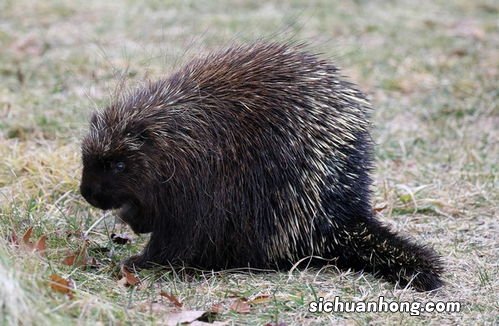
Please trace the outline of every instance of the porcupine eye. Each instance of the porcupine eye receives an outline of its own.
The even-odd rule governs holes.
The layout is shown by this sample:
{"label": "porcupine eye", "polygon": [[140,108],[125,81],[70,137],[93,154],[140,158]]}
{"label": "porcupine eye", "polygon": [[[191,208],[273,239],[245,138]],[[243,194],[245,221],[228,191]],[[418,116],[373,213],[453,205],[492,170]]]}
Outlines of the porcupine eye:
{"label": "porcupine eye", "polygon": [[124,162],[117,162],[114,167],[114,171],[117,172],[123,172],[125,170],[125,166],[126,167]]}

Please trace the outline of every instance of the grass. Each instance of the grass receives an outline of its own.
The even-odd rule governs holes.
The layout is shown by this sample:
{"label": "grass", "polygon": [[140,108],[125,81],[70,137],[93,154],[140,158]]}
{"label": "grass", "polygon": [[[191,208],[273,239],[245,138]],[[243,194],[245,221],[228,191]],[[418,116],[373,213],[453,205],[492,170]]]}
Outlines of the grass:
{"label": "grass", "polygon": [[[0,2],[0,239],[0,324],[160,324],[174,307],[160,292],[173,293],[183,304],[185,310],[207,310],[219,304],[221,311],[216,320],[236,324],[329,324],[498,324],[498,276],[499,132],[498,86],[499,6],[493,1],[312,1],[223,1],[206,3],[195,1],[49,1],[7,0]],[[132,244],[121,246],[108,240],[111,233],[131,232],[124,226],[115,224],[110,216],[88,234],[89,253],[100,263],[97,267],[72,267],[61,263],[68,253],[78,250],[84,241],[76,235],[88,229],[103,213],[90,208],[77,193],[80,173],[79,140],[86,129],[88,114],[103,104],[123,76],[133,85],[143,79],[161,77],[192,56],[230,43],[250,41],[259,38],[279,40],[295,39],[308,41],[313,49],[335,60],[369,95],[376,109],[374,117],[377,167],[374,184],[376,207],[383,207],[380,218],[394,228],[434,247],[446,260],[445,288],[435,293],[417,293],[411,290],[400,290],[369,275],[338,271],[334,268],[286,273],[200,273],[189,279],[173,272],[140,272],[141,286],[127,287],[119,285],[119,261],[138,250],[146,237],[135,237]],[[389,301],[462,301],[460,313],[424,313],[419,317],[403,313],[309,313],[307,303],[320,297],[331,299],[338,295],[343,300],[375,300],[382,295]],[[7,240],[14,230],[19,236],[31,226],[34,230],[32,240],[47,235],[47,248],[44,256],[21,249]],[[48,283],[51,273],[74,280],[75,287],[73,299],[52,289]],[[252,299],[264,295],[246,314],[230,311],[229,305],[237,297]]]}

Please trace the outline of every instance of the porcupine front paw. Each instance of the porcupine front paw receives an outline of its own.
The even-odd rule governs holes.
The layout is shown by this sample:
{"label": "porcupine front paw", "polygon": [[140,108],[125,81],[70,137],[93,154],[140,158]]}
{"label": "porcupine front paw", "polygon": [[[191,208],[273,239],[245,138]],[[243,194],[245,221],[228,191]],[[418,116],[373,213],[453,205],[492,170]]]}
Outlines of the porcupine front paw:
{"label": "porcupine front paw", "polygon": [[120,265],[121,265],[122,270],[124,268],[130,271],[136,270],[145,269],[152,266],[148,260],[147,260],[143,254],[138,254],[136,255],[130,256],[130,257],[122,261]]}

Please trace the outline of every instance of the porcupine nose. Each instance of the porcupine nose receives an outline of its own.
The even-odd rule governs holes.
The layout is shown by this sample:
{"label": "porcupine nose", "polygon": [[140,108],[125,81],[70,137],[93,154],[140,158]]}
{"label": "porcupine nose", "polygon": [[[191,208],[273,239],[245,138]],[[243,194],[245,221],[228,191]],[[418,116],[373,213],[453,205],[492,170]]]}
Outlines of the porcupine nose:
{"label": "porcupine nose", "polygon": [[80,187],[80,191],[81,195],[85,198],[85,200],[94,206],[98,206],[98,201],[95,199],[98,198],[101,191],[101,189],[100,185],[96,185],[93,187],[89,185],[83,183]]}

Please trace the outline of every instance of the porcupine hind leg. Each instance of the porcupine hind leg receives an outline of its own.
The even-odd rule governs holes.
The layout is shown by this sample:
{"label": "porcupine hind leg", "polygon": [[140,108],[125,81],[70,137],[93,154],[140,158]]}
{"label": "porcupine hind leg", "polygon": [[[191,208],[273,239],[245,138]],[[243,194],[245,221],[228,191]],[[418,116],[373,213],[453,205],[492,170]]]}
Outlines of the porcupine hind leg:
{"label": "porcupine hind leg", "polygon": [[344,150],[346,161],[330,160],[328,168],[331,173],[328,179],[328,185],[324,192],[323,202],[327,215],[331,217],[328,226],[324,229],[326,223],[322,223],[321,234],[326,237],[330,237],[330,253],[326,252],[325,256],[337,257],[339,267],[358,269],[379,274],[386,279],[393,282],[397,282],[402,286],[409,284],[419,291],[426,291],[439,288],[443,283],[440,277],[443,270],[439,256],[431,249],[414,243],[408,239],[396,234],[374,218],[371,204],[370,179],[369,175],[372,164],[372,146],[367,134],[358,134],[356,145]]}

